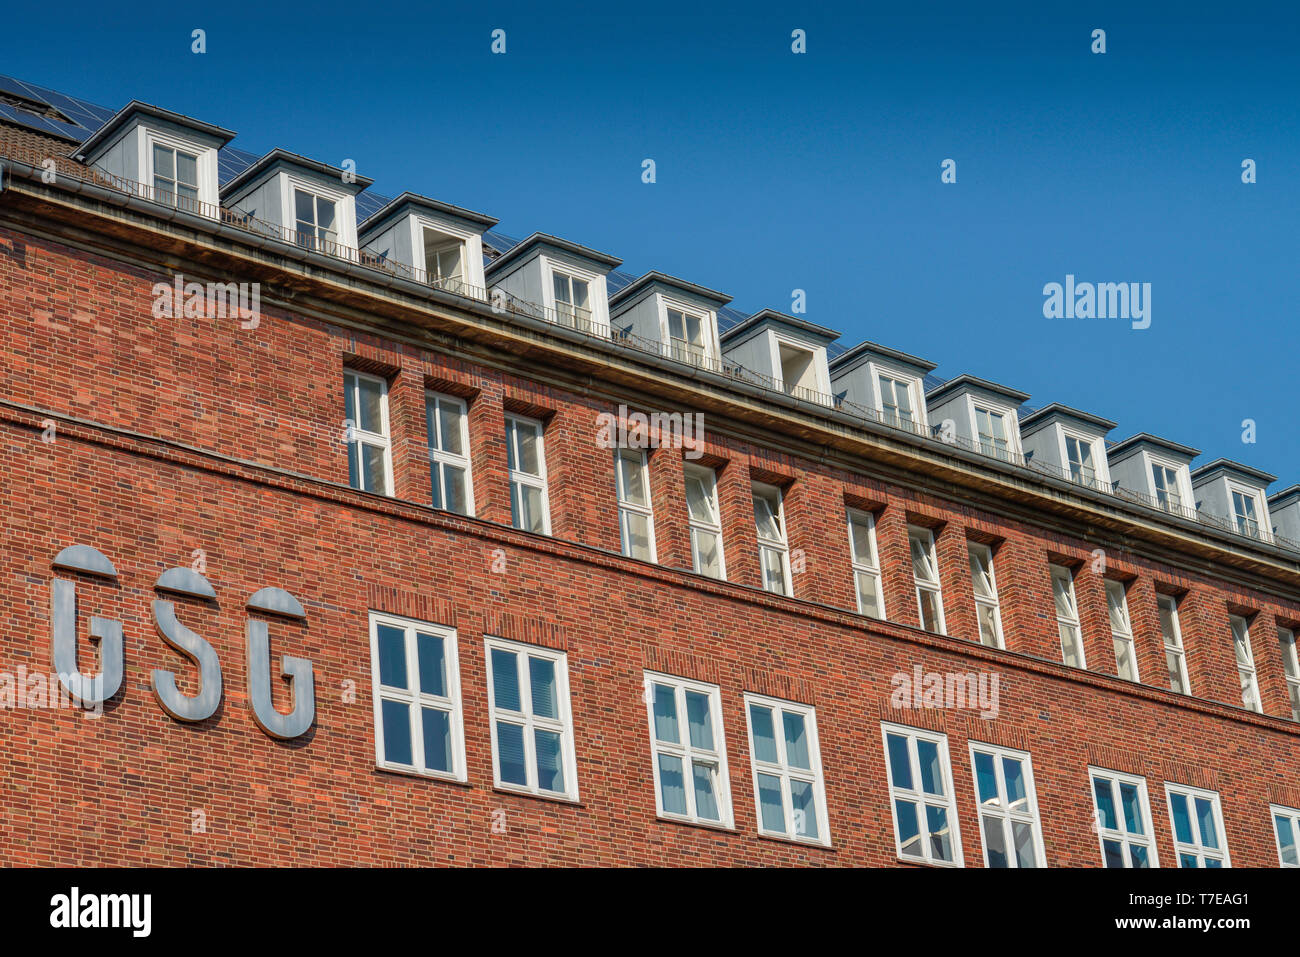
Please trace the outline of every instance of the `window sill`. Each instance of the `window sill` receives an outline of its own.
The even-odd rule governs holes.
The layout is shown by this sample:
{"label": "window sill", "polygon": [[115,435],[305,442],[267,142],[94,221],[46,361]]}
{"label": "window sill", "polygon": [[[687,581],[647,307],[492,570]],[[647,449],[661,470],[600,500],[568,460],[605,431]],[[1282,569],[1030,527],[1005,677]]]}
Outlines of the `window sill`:
{"label": "window sill", "polygon": [[661,823],[678,825],[697,828],[718,833],[731,834],[737,834],[735,826],[719,823],[714,823],[670,816],[658,813],[656,820]]}
{"label": "window sill", "polygon": [[492,787],[493,792],[517,797],[538,800],[581,808],[586,806],[579,799],[557,794],[538,793],[497,784]]}
{"label": "window sill", "polygon": [[790,845],[835,853],[837,852],[833,844],[824,843],[820,841],[803,840],[784,836],[759,832],[757,836],[760,840],[769,841],[785,845]]}
{"label": "window sill", "polygon": [[470,782],[466,779],[462,779],[449,775],[432,772],[425,772],[410,768],[377,764],[374,769],[379,772],[405,777],[437,782],[465,787],[471,787]]}

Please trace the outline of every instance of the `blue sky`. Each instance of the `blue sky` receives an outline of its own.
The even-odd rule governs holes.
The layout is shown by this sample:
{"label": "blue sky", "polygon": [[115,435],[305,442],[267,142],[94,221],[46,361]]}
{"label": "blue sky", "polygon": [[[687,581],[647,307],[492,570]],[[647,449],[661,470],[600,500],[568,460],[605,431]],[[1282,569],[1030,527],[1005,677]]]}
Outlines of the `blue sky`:
{"label": "blue sky", "polygon": [[[1057,400],[1119,421],[1112,439],[1146,430],[1242,462],[1279,474],[1274,491],[1300,480],[1296,422],[1300,169],[1300,13],[1283,5],[994,4],[942,4],[807,6],[756,1],[701,10],[702,4],[424,4],[413,12],[371,4],[257,5],[246,10],[144,4],[115,19],[100,6],[65,2],[56,17],[30,3],[10,8],[0,47],[4,73],[115,108],[136,97],[237,130],[234,145],[257,154],[279,145],[335,164],[351,157],[387,196],[409,189],[495,215],[508,235],[544,230],[619,256],[633,274],[654,268],[724,291],[741,310],[790,309],[793,288],[807,290],[808,318],[842,331],[846,344],[867,338],[931,359],[945,378],[968,372],[1030,392],[1035,407]],[[1137,331],[1121,320],[1046,320],[1041,289],[1069,273],[1081,280],[1152,283],[1151,327]],[[957,160],[957,184],[940,183],[940,163]],[[1106,29],[1107,53],[1090,53],[1092,29]],[[507,54],[489,52],[494,28],[506,29]],[[194,28],[207,30],[207,53],[189,52]],[[1244,158],[1256,160],[1258,183],[1240,182]],[[789,49],[794,28],[807,31],[807,54]],[[657,183],[640,181],[644,158],[656,160]],[[1257,422],[1256,444],[1242,443],[1242,419]]]}

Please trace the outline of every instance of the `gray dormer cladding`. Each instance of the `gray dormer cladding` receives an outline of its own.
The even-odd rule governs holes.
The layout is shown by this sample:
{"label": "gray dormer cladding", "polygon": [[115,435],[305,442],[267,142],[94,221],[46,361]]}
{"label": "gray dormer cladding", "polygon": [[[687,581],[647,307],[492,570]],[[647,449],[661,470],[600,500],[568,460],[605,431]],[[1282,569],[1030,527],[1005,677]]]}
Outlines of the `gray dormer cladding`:
{"label": "gray dormer cladding", "polygon": [[[1110,480],[1105,440],[1106,435],[1117,426],[1113,421],[1057,403],[1053,403],[1020,419],[1021,446],[1027,461],[1051,474],[1058,474],[1071,481],[1080,481],[1084,484],[1105,486]],[[1079,442],[1087,441],[1092,457],[1092,476],[1076,476],[1070,466],[1067,438],[1072,438]]]}
{"label": "gray dormer cladding", "polygon": [[1292,548],[1300,547],[1300,485],[1293,485],[1269,497],[1267,502],[1274,534],[1286,538]]}
{"label": "gray dormer cladding", "polygon": [[1219,458],[1197,469],[1191,476],[1197,509],[1214,516],[1228,520],[1241,534],[1256,535],[1272,530],[1266,493],[1267,487],[1276,480],[1276,476],[1230,460]]}
{"label": "gray dormer cladding", "polygon": [[[946,433],[946,423],[951,422],[953,434],[960,442],[1000,458],[1016,460],[1020,453],[1018,409],[1029,397],[1027,393],[964,373],[926,394],[927,412],[930,428],[941,436]],[[981,413],[998,417],[1005,449],[998,445],[996,436],[987,447],[980,441],[980,423],[986,418]]]}
{"label": "gray dormer cladding", "polygon": [[1200,454],[1199,450],[1165,439],[1145,433],[1138,433],[1108,448],[1108,461],[1112,482],[1117,488],[1140,494],[1152,499],[1161,499],[1161,490],[1157,488],[1153,472],[1153,465],[1160,465],[1174,470],[1177,474],[1179,505],[1187,510],[1193,508],[1194,493],[1191,486],[1190,463]]}
{"label": "gray dormer cladding", "polygon": [[659,343],[665,355],[674,355],[670,340],[669,310],[691,314],[700,320],[701,341],[698,350],[685,350],[686,354],[674,356],[687,361],[701,361],[711,365],[721,356],[721,350],[717,325],[717,311],[731,301],[731,297],[709,288],[656,271],[649,271],[615,293],[610,302],[611,323],[616,333],[630,334],[644,341]]}
{"label": "gray dormer cladding", "polygon": [[829,404],[833,401],[826,347],[840,336],[839,332],[768,308],[751,316],[720,335],[720,343],[726,358],[772,379],[788,393]]}
{"label": "gray dormer cladding", "polygon": [[495,218],[407,191],[378,210],[358,226],[360,248],[377,256],[386,263],[408,267],[419,280],[428,281],[442,278],[444,271],[430,261],[425,241],[431,231],[451,239],[459,240],[463,247],[459,265],[463,281],[477,298],[482,298],[485,284],[482,235],[499,222]]}
{"label": "gray dormer cladding", "polygon": [[[609,311],[606,275],[622,263],[620,259],[555,236],[536,232],[512,247],[485,267],[485,281],[490,288],[501,290],[510,296],[539,306],[548,320],[605,336],[609,336]],[[584,308],[573,303],[557,305],[555,275],[566,277],[569,294],[573,292],[572,280],[577,279],[586,284],[588,303]]]}
{"label": "gray dormer cladding", "polygon": [[295,230],[294,189],[299,188],[337,202],[337,244],[357,249],[356,195],[372,184],[372,179],[277,148],[225,184],[220,193],[223,205],[234,208],[259,220],[290,230]]}
{"label": "gray dormer cladding", "polygon": [[829,370],[834,394],[860,407],[883,414],[880,377],[883,374],[894,382],[904,382],[908,384],[911,405],[917,425],[923,428],[926,422],[924,379],[936,367],[935,363],[867,340],[829,361]]}

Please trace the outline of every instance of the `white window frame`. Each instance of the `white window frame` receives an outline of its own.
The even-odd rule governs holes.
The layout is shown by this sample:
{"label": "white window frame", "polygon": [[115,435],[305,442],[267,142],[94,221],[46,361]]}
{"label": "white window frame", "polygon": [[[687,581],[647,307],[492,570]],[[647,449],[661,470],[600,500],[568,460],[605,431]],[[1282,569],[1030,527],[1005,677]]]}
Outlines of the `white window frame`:
{"label": "white window frame", "polygon": [[367,380],[378,385],[380,389],[380,408],[382,433],[371,432],[360,427],[360,388],[355,389],[358,406],[347,410],[346,423],[348,427],[347,441],[349,445],[369,444],[383,448],[386,489],[380,493],[360,486],[364,484],[364,459],[360,448],[356,449],[357,463],[358,490],[391,496],[395,494],[395,485],[392,458],[388,383],[383,377],[344,368],[344,383],[345,403],[348,392],[348,378],[352,377],[358,381]]}
{"label": "white window frame", "polygon": [[977,612],[977,629],[979,625],[979,611],[981,607],[989,608],[993,611],[994,627],[993,643],[990,647],[984,639],[982,627],[979,631],[979,641],[989,647],[1005,648],[1003,629],[1000,614],[1000,601],[995,571],[993,550],[989,545],[968,540],[968,555],[973,559],[976,553],[983,555],[987,564],[989,581],[992,593],[991,597],[981,596],[975,589],[974,578],[972,574],[972,590]]}
{"label": "white window frame", "polygon": [[1174,460],[1155,455],[1148,451],[1143,454],[1146,462],[1146,479],[1150,488],[1150,493],[1157,506],[1168,511],[1175,511],[1168,505],[1160,502],[1153,468],[1158,467],[1174,472],[1179,502],[1175,509],[1182,511],[1194,511],[1194,493],[1191,487],[1187,466]]}
{"label": "white window frame", "polygon": [[[1088,769],[1088,784],[1094,812],[1094,830],[1098,836],[1098,845],[1103,867],[1106,861],[1105,841],[1109,840],[1120,844],[1124,869],[1133,869],[1131,848],[1136,845],[1145,849],[1148,856],[1148,869],[1158,868],[1159,864],[1148,793],[1145,778],[1090,765]],[[1138,797],[1143,835],[1135,835],[1126,829],[1121,787],[1124,783],[1135,787]],[[1114,829],[1104,827],[1096,793],[1096,778],[1104,778],[1109,788],[1118,828]]]}
{"label": "white window frame", "polygon": [[331,201],[336,204],[336,237],[332,242],[345,247],[357,248],[355,196],[350,192],[328,186],[320,182],[291,174],[284,170],[280,175],[282,209],[284,210],[284,229],[296,235],[296,208],[294,190],[300,190]]}
{"label": "white window frame", "polygon": [[[769,328],[768,335],[773,374],[772,378],[780,383],[783,392],[813,401],[817,397],[810,395],[801,395],[795,392],[795,388],[829,397],[831,388],[827,364],[824,358],[824,350],[793,337],[781,334],[775,330]],[[809,387],[787,382],[784,376],[784,364],[781,358],[782,348],[807,354],[813,375],[814,385]]]}
{"label": "white window frame", "polygon": [[[1049,567],[1049,578],[1054,581],[1062,577],[1069,585],[1068,594],[1074,617],[1063,617],[1056,605],[1054,584],[1052,592],[1054,613],[1058,626],[1058,638],[1062,652],[1062,661],[1069,667],[1087,668],[1086,653],[1082,635],[1081,620],[1078,609],[1077,597],[1075,589],[1075,575],[1071,568],[1053,563]],[[1076,637],[1079,661],[1077,666],[1071,665],[1066,659],[1066,648],[1061,631],[1063,627],[1072,628]]]}
{"label": "white window frame", "polygon": [[[1110,624],[1117,668],[1117,677],[1137,683],[1141,680],[1137,657],[1137,652],[1127,600],[1127,587],[1123,582],[1113,579],[1104,579],[1107,603],[1108,623]],[[1129,658],[1132,663],[1132,675],[1121,674],[1119,645],[1126,645]],[[1111,614],[1112,597],[1116,592],[1119,596],[1119,609],[1123,620],[1117,625]]]}
{"label": "white window frame", "polygon": [[[1061,426],[1058,430],[1060,445],[1060,458],[1064,475],[1067,480],[1090,487],[1099,486],[1109,486],[1110,479],[1104,443],[1101,438]],[[1069,456],[1069,440],[1073,440],[1080,446],[1089,446],[1092,464],[1092,479],[1074,477]]]}
{"label": "white window frame", "polygon": [[[718,356],[718,346],[716,334],[716,315],[713,311],[691,303],[665,296],[659,294],[658,299],[660,328],[664,352],[668,357],[697,366],[708,366]],[[692,316],[699,319],[702,355],[697,362],[687,358],[688,353],[679,356],[673,346],[674,338],[671,334],[668,314],[669,310]]]}
{"label": "white window frame", "polygon": [[[329,246],[337,246],[341,244],[341,220],[343,213],[341,201],[327,191],[303,184],[291,183],[289,190],[290,204],[287,213],[288,228],[293,234],[296,242],[308,249],[330,251]],[[299,192],[312,197],[313,215],[312,229],[309,234],[298,228],[297,204],[296,199]],[[334,221],[332,229],[325,230],[327,235],[332,234],[333,238],[322,239],[319,234],[322,228],[319,222],[319,205],[321,201],[330,202],[334,208]],[[298,241],[304,235],[310,235],[310,242],[305,244]]]}
{"label": "white window frame", "polygon": [[[1015,408],[1009,405],[992,401],[982,396],[978,398],[967,393],[966,400],[971,430],[971,440],[975,450],[985,455],[1004,461],[1018,461],[1023,454],[1020,443],[1018,416]],[[990,415],[995,414],[1001,417],[1005,429],[1007,448],[1005,453],[986,450],[980,436],[980,425],[979,418],[981,412]]]}
{"label": "white window frame", "polygon": [[[928,411],[924,396],[923,380],[913,373],[891,364],[873,359],[866,364],[870,375],[870,388],[874,408],[886,424],[892,424],[896,421],[885,412],[883,392],[880,383],[881,376],[907,385],[913,416],[911,430],[918,434],[929,435]],[[910,428],[900,423],[899,427]]]}
{"label": "white window frame", "polygon": [[[943,602],[942,589],[934,531],[923,526],[909,525],[907,530],[909,542],[909,561],[912,566],[916,601],[918,610],[918,620],[923,630],[930,630],[923,618],[922,591],[930,592],[934,595],[938,616],[937,628],[933,633],[946,635],[946,619]],[[934,566],[935,579],[923,581],[916,576],[915,563],[911,554],[912,541],[914,537],[923,539],[930,563]]]}
{"label": "white window frame", "polygon": [[[635,557],[631,555],[627,516],[633,514],[643,516],[647,521],[649,554],[648,561],[657,563],[657,549],[648,457],[647,451],[643,449],[614,448],[616,494],[618,502],[618,514],[622,555],[629,557]],[[645,505],[639,505],[628,500],[619,459],[630,459],[635,457],[639,460],[639,473],[645,492]]]}
{"label": "white window frame", "polygon": [[[489,716],[492,750],[494,787],[506,791],[578,802],[578,788],[573,723],[566,652],[494,637],[484,637],[485,663],[489,702]],[[554,732],[560,735],[565,793],[541,789],[537,778],[535,730]],[[524,757],[527,786],[503,781],[501,776],[498,731],[498,720],[523,727]],[[531,656],[554,662],[556,677],[556,693],[559,717],[554,719],[533,714],[531,703],[532,693],[528,660]],[[492,658],[494,648],[516,654],[517,677],[522,711],[517,712],[498,708],[495,698],[495,679]]]}
{"label": "white window frame", "polygon": [[[465,475],[467,515],[472,517],[475,513],[473,482],[468,427],[468,407],[466,401],[457,397],[426,389],[426,433],[428,422],[428,403],[435,403],[433,422],[438,435],[427,437],[431,467],[431,486],[435,472],[439,486],[440,508],[446,510],[447,495],[442,466],[447,465],[462,469]],[[461,446],[466,452],[462,455],[445,451],[440,447],[445,443],[442,436],[442,421],[439,412],[442,404],[459,407],[461,430]]]}
{"label": "white window frame", "polygon": [[[1278,852],[1279,867],[1288,869],[1300,868],[1300,809],[1274,804],[1269,804],[1270,820],[1273,827],[1275,839],[1275,846]],[[1288,862],[1284,859],[1280,833],[1277,826],[1277,820],[1279,816],[1286,818],[1290,824],[1295,851],[1297,858],[1297,862]]]}
{"label": "white window frame", "polygon": [[[917,413],[916,392],[913,378],[901,376],[888,369],[875,369],[875,385],[878,412],[887,423],[899,425],[910,422],[913,426],[921,426],[920,418]],[[898,409],[898,398],[900,390],[906,398],[909,407],[910,419],[887,411],[885,380],[892,384],[889,390],[891,402],[887,404]]]}
{"label": "white window frame", "polygon": [[[377,767],[439,779],[466,782],[467,775],[457,633],[455,629],[381,612],[370,611],[369,624],[376,762]],[[452,767],[450,773],[426,766],[421,709],[425,706],[449,712],[451,717]],[[412,718],[411,738],[413,763],[409,765],[387,760],[384,751],[382,706],[384,701],[399,702],[409,707]],[[448,695],[444,697],[426,693],[419,689],[419,667],[417,637],[420,632],[443,639]],[[381,684],[379,646],[379,628],[381,624],[400,629],[404,632],[407,689],[399,689]]]}
{"label": "white window frame", "polygon": [[[1223,869],[1231,866],[1219,792],[1165,782],[1166,800],[1170,817],[1171,835],[1178,867],[1182,867],[1182,855],[1187,854],[1197,857],[1199,868],[1204,868],[1206,859],[1221,861]],[[1196,814],[1195,801],[1198,797],[1211,802],[1213,819],[1220,845],[1219,849],[1210,849],[1203,844],[1204,835],[1201,831],[1199,818]],[[1198,843],[1190,844],[1179,842],[1173,806],[1174,795],[1180,795],[1186,799],[1189,813],[1189,824]]]}
{"label": "white window frame", "polygon": [[1284,674],[1288,691],[1288,700],[1294,720],[1300,721],[1300,661],[1297,654],[1297,643],[1294,629],[1278,625],[1280,651],[1283,658]]}
{"label": "white window frame", "polygon": [[706,482],[708,488],[711,492],[709,499],[712,504],[712,520],[708,522],[697,519],[691,515],[688,503],[687,513],[690,536],[693,572],[708,575],[701,570],[700,554],[697,542],[697,532],[703,532],[715,535],[717,539],[719,572],[718,580],[727,581],[726,567],[721,520],[721,505],[718,494],[717,474],[715,469],[687,462],[684,467],[684,479],[689,479],[693,473],[700,481]]}
{"label": "white window frame", "polygon": [[[522,515],[522,501],[515,507],[517,496],[521,496],[517,486],[524,485],[539,489],[541,493],[543,520],[543,535],[552,535],[545,443],[545,427],[542,420],[506,412],[505,418],[507,443],[512,442],[512,430],[516,438],[519,425],[531,426],[537,430],[537,452],[539,475],[535,475],[521,471],[516,467],[508,469],[512,510],[512,514]],[[513,454],[516,466],[520,465],[520,459],[517,439]]]}
{"label": "white window frame", "polygon": [[[1036,867],[1042,868],[1047,866],[1031,758],[1028,752],[971,741],[969,745],[972,783],[975,795],[976,809],[985,866],[990,867],[989,861],[986,817],[993,817],[1001,827],[1009,868],[1021,868],[1016,855],[1013,823],[1027,824],[1031,830]],[[1019,761],[1022,766],[1027,804],[1027,810],[1013,810],[1008,806],[1004,759]],[[993,761],[998,798],[995,806],[981,802],[976,761],[977,752],[991,756]]]}
{"label": "white window frame", "polygon": [[[887,613],[885,608],[874,515],[868,511],[850,508],[847,513],[851,564],[851,570],[854,578],[855,592],[858,614],[870,615],[864,609],[862,579],[864,575],[874,590],[875,603],[879,613],[879,620],[887,620]],[[871,554],[869,561],[857,553],[856,540],[853,530],[854,523],[865,525]]]}
{"label": "white window frame", "polygon": [[[887,775],[889,800],[897,860],[913,863],[923,863],[941,867],[964,867],[953,775],[947,735],[939,732],[934,732],[886,722],[881,723],[883,753]],[[924,791],[921,782],[919,751],[916,743],[921,740],[937,745],[944,781],[944,795],[938,796]],[[946,861],[932,856],[930,852],[930,836],[926,805],[945,808],[951,836],[953,861]],[[917,806],[921,856],[905,855],[903,851],[896,802],[901,800]],[[909,766],[913,787],[905,788],[895,783],[888,739],[891,734],[906,738]]]}
{"label": "white window frame", "polygon": [[1167,606],[1173,631],[1172,642],[1171,637],[1164,629],[1164,617],[1161,616],[1161,630],[1167,670],[1170,655],[1177,660],[1179,680],[1182,688],[1175,688],[1171,685],[1170,690],[1184,694],[1190,694],[1190,684],[1186,661],[1186,653],[1181,634],[1181,624],[1178,612],[1179,600],[1173,595],[1157,593],[1158,612]]}
{"label": "white window frame", "polygon": [[[584,275],[579,274],[571,269],[552,265],[550,272],[551,285],[550,290],[557,323],[564,326],[590,332],[595,328],[594,292],[592,281]],[[586,285],[586,306],[581,306],[574,302],[574,282]],[[567,289],[569,301],[562,300],[556,295],[555,286],[558,280],[562,280]]]}
{"label": "white window frame", "polygon": [[[1253,699],[1252,703],[1243,700],[1242,707],[1262,714],[1262,701],[1250,632],[1250,622],[1244,615],[1229,614],[1230,633],[1233,640],[1234,658],[1239,675],[1239,683],[1248,680]],[[1241,621],[1241,628],[1244,639],[1243,644],[1247,659],[1244,663],[1236,657],[1236,628],[1234,624]]]}
{"label": "white window frame", "polygon": [[[218,166],[218,151],[210,146],[188,141],[172,135],[140,125],[138,142],[141,152],[140,161],[142,170],[141,181],[152,189],[154,179],[153,148],[155,144],[174,150],[180,150],[198,156],[199,186],[199,202],[211,206],[219,205]],[[216,216],[215,210],[210,212],[201,208],[193,212]]]}
{"label": "white window frame", "polygon": [[[1264,538],[1265,528],[1269,524],[1269,520],[1262,494],[1259,490],[1226,479],[1225,483],[1228,495],[1229,512],[1234,529],[1241,535],[1258,539]],[[1255,516],[1253,529],[1246,527],[1237,512],[1235,498],[1239,494],[1244,500],[1248,500],[1253,507]]]}
{"label": "white window frame", "polygon": [[[764,538],[759,530],[759,524],[755,515],[755,527],[760,559],[760,572],[763,590],[787,596],[793,595],[791,569],[789,557],[788,532],[784,511],[784,492],[780,487],[756,481],[751,483],[753,499],[776,497],[777,508],[774,517],[781,535],[780,539]],[[764,557],[765,551],[778,557],[783,576],[782,591],[769,588],[765,570]]]}
{"label": "white window frame", "polygon": [[[751,775],[755,805],[756,825],[759,834],[803,844],[830,846],[831,842],[815,708],[808,705],[746,692],[743,698],[751,762]],[[764,829],[759,786],[759,774],[774,776],[780,779],[786,830],[782,833]],[[796,834],[791,779],[812,784],[815,809],[819,825],[819,835],[816,839]],[[811,770],[792,767],[788,763],[782,711],[800,714],[804,719]],[[777,750],[778,764],[758,760],[754,739],[751,705],[771,709],[773,716],[774,741]]]}
{"label": "white window frame", "polygon": [[[692,823],[709,827],[735,829],[719,686],[672,676],[664,673],[645,671],[644,676],[645,700],[649,725],[650,750],[657,817],[666,820]],[[690,741],[686,703],[686,692],[694,692],[705,696],[708,700],[715,747],[714,752],[696,748]],[[683,815],[666,811],[663,806],[659,755],[675,757],[681,761],[687,813]],[[663,742],[655,736],[654,685],[668,686],[673,690],[679,737],[679,743]],[[714,790],[719,812],[719,820],[699,816],[692,777],[696,759],[716,767]]]}

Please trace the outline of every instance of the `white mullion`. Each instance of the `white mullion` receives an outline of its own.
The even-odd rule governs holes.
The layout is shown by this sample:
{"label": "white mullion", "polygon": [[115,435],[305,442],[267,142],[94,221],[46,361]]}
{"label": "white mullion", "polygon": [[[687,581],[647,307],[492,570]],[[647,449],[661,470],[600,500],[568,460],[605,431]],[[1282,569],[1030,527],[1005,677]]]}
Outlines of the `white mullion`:
{"label": "white mullion", "polygon": [[[689,719],[686,704],[686,690],[684,685],[679,684],[673,688],[675,706],[679,714],[678,728],[681,752],[680,759],[682,763],[683,785],[687,815],[693,820],[698,819],[693,783],[692,748],[689,735]],[[710,699],[710,709],[712,704]]]}

